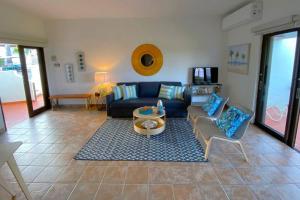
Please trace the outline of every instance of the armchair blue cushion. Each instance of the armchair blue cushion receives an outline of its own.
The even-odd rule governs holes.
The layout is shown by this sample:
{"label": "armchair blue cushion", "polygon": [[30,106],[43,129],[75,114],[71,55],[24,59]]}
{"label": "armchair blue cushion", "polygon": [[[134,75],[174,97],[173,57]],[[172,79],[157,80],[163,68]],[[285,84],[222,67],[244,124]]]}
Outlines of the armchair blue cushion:
{"label": "armchair blue cushion", "polygon": [[217,122],[215,122],[218,128],[222,130],[225,134],[226,136],[230,138],[233,137],[238,128],[241,126],[244,121],[250,118],[250,115],[247,114],[238,109],[238,108],[231,106],[230,108],[223,113],[222,114],[220,118],[215,121]]}

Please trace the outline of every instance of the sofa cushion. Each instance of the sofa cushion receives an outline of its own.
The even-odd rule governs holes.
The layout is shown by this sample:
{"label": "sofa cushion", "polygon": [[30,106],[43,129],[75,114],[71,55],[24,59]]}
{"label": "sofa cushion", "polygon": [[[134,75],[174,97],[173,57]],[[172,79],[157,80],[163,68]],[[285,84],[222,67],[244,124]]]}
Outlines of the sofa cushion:
{"label": "sofa cushion", "polygon": [[163,106],[167,108],[185,109],[186,109],[186,105],[184,101],[183,100],[175,99],[167,100],[169,99],[161,99],[163,102]]}
{"label": "sofa cushion", "polygon": [[160,88],[159,97],[159,98],[168,99],[169,99],[169,100],[173,98],[174,92],[174,86],[170,86],[164,85],[162,84]]}
{"label": "sofa cushion", "polygon": [[160,82],[140,82],[139,85],[140,90],[139,97],[145,98],[152,97],[158,97],[160,86]]}
{"label": "sofa cushion", "polygon": [[136,85],[127,86],[123,85],[122,88],[123,94],[123,98],[124,100],[129,99],[136,99],[137,97],[136,89]]}
{"label": "sofa cushion", "polygon": [[139,82],[121,82],[117,83],[118,86],[125,85],[126,86],[130,86],[135,85],[136,87],[136,92],[138,96],[139,92]]}
{"label": "sofa cushion", "polygon": [[[171,86],[180,86],[182,85],[181,82],[173,82],[163,81],[161,82],[139,82],[138,95],[138,96],[143,98],[154,97],[158,97],[161,84]],[[127,84],[125,83],[119,83],[122,84]]]}
{"label": "sofa cushion", "polygon": [[[160,99],[158,98],[140,98],[136,99],[119,100],[112,102],[110,105],[111,108],[118,108],[120,109],[125,108],[130,109],[137,108],[145,106],[156,106],[157,102]],[[164,107],[169,108],[180,108],[184,109],[186,106],[184,101],[176,99],[171,100],[165,99],[161,99],[163,102]]]}

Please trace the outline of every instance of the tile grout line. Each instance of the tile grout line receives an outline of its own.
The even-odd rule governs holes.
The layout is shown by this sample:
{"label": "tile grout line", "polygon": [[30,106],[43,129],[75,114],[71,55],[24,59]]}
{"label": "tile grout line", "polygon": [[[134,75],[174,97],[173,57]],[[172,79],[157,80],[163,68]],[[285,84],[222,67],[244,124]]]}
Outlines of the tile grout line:
{"label": "tile grout line", "polygon": [[99,185],[96,192],[95,193],[94,198],[93,196],[93,200],[96,200],[96,198],[99,192],[101,186],[103,182],[104,177],[106,173],[106,171],[108,167],[108,166],[109,165],[105,166],[104,172],[100,182],[99,181]]}
{"label": "tile grout line", "polygon": [[82,172],[82,173],[76,182],[74,186],[74,187],[71,192],[68,196],[67,200],[69,200],[69,199],[74,191],[78,185],[80,180],[84,173],[84,170],[88,167],[86,166],[85,166]]}

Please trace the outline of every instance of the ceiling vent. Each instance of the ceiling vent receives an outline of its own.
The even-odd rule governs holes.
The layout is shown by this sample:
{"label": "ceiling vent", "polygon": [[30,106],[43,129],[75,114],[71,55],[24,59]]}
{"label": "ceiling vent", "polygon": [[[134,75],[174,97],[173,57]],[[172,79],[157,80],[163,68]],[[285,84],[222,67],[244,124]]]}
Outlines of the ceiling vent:
{"label": "ceiling vent", "polygon": [[225,31],[227,31],[237,27],[243,25],[259,20],[262,18],[263,10],[263,2],[261,1],[256,1],[251,3],[250,3],[234,12],[223,18],[222,23],[222,29]]}

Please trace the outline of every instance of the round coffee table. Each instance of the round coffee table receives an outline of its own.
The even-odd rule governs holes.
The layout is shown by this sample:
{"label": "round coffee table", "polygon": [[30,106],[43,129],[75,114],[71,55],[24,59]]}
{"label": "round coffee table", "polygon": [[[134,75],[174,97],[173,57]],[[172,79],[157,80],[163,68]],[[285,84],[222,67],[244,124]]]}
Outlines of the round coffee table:
{"label": "round coffee table", "polygon": [[[143,135],[147,135],[147,138],[150,138],[151,135],[156,135],[162,133],[165,129],[166,119],[165,110],[163,113],[159,114],[158,114],[154,112],[151,114],[145,115],[147,114],[142,114],[138,111],[143,108],[138,108],[133,111],[133,120],[134,130],[138,133]],[[146,128],[141,124],[146,121],[148,120],[152,120],[157,122],[157,126],[154,128]]]}

